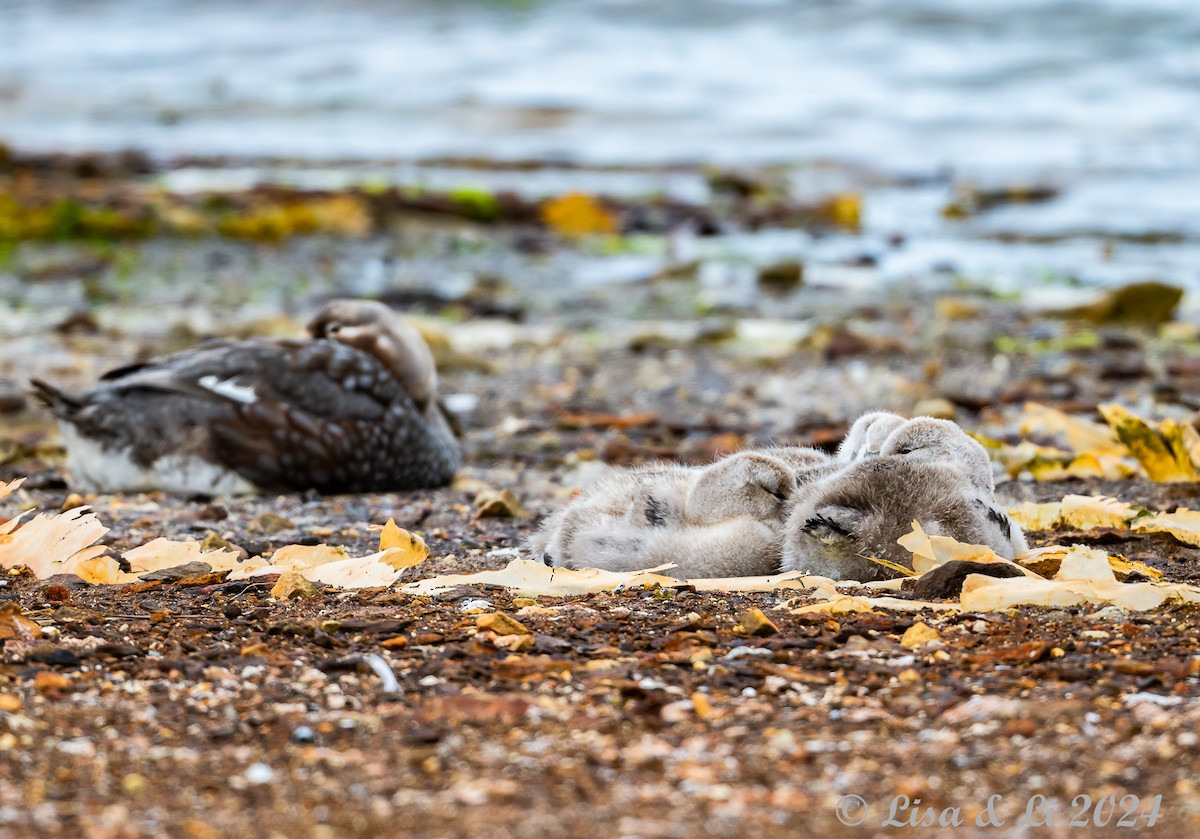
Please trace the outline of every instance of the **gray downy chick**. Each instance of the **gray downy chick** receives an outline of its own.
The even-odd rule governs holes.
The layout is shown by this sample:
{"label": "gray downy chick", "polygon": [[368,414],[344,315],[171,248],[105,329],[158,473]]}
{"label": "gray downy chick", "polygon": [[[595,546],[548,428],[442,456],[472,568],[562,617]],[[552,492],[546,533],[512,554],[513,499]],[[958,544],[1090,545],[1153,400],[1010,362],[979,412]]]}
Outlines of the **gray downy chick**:
{"label": "gray downy chick", "polygon": [[843,463],[850,463],[880,454],[881,448],[888,435],[905,423],[905,418],[893,413],[884,411],[875,411],[862,415],[851,426],[836,455],[836,459]]}
{"label": "gray downy chick", "polygon": [[700,469],[659,467],[611,476],[548,519],[529,543],[533,554],[549,564],[576,568],[593,567],[616,571],[633,571],[673,562],[670,575],[687,578],[773,574],[779,563],[779,536],[784,519],[786,501],[796,485],[790,466],[775,458],[756,452],[740,452]]}
{"label": "gray downy chick", "polygon": [[949,536],[961,542],[986,545],[1009,560],[1025,540],[1006,515],[979,501],[978,494],[958,468],[898,455],[883,455],[848,466],[844,471],[799,491],[784,531],[782,568],[841,579],[865,581],[892,578],[896,573],[864,557],[872,556],[911,568],[912,555],[896,542],[909,532],[915,519],[928,534]]}

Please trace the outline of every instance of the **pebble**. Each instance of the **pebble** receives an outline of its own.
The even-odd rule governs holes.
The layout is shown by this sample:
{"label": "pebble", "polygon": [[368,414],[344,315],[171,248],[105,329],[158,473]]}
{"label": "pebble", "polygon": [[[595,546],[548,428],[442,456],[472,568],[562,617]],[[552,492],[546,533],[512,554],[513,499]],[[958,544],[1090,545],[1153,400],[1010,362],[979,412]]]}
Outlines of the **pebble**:
{"label": "pebble", "polygon": [[253,785],[260,785],[269,783],[275,778],[275,772],[269,765],[260,762],[252,765],[248,768],[244,775],[246,782]]}

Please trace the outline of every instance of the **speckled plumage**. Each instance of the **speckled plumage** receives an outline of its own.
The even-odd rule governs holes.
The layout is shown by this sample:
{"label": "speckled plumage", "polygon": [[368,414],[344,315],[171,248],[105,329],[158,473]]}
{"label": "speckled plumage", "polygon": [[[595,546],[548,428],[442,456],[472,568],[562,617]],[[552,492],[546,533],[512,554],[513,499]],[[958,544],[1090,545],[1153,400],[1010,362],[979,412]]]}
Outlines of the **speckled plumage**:
{"label": "speckled plumage", "polygon": [[[223,477],[210,488],[175,478],[176,465],[200,463],[233,473],[246,482],[246,488],[340,492],[399,490],[443,485],[452,479],[460,460],[458,446],[436,402],[436,374],[423,341],[424,356],[392,341],[393,355],[381,357],[323,334],[320,314],[313,327],[316,340],[213,341],[184,352],[108,372],[94,388],[75,397],[35,379],[35,392],[76,437],[104,457],[71,457],[71,469],[81,484],[100,491],[159,489],[207,493],[231,485]],[[336,300],[343,317],[357,317],[359,333],[390,332],[394,315],[378,305]],[[407,382],[395,374],[407,364],[418,368]],[[403,385],[419,382],[418,402]]]}

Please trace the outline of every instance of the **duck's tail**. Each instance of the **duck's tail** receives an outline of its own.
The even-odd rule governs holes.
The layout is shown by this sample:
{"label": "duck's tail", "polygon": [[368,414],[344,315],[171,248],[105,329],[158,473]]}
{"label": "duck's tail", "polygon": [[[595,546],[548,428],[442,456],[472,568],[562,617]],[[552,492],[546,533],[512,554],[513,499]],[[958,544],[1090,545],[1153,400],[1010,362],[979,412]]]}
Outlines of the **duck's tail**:
{"label": "duck's tail", "polygon": [[57,418],[69,420],[83,407],[83,403],[76,398],[45,381],[34,377],[30,382],[33,397],[48,408]]}

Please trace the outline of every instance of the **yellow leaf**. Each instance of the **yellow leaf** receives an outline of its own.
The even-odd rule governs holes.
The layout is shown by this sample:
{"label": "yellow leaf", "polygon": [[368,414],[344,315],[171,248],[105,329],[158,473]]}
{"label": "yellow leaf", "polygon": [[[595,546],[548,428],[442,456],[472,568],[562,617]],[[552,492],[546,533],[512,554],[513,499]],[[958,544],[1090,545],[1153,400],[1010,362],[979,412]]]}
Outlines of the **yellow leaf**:
{"label": "yellow leaf", "polygon": [[[1018,558],[1019,564],[1043,577],[1052,578],[1059,574],[1064,559],[1075,546],[1059,545],[1051,545],[1032,549]],[[1132,574],[1138,574],[1153,580],[1160,580],[1164,577],[1161,572],[1137,561],[1132,561],[1117,555],[1108,555],[1107,560],[1110,568],[1117,579],[1124,580]]]}
{"label": "yellow leaf", "polygon": [[1109,404],[1098,407],[1120,439],[1138,461],[1152,480],[1162,482],[1191,481],[1197,479],[1197,470],[1191,459],[1189,451],[1189,440],[1185,440],[1182,430],[1172,421],[1163,424],[1161,433],[1153,428],[1144,420],[1132,414],[1120,405]]}
{"label": "yellow leaf", "polygon": [[862,197],[858,193],[848,192],[839,194],[833,198],[830,208],[830,217],[835,224],[844,228],[857,230],[861,226],[862,206]]}
{"label": "yellow leaf", "polygon": [[398,569],[414,566],[427,558],[429,551],[422,537],[397,526],[392,518],[388,519],[380,534],[380,550],[384,555],[383,561],[393,568]]}
{"label": "yellow leaf", "polygon": [[1081,453],[1123,455],[1127,453],[1112,429],[1100,424],[1078,418],[1041,404],[1031,402],[1025,404],[1019,432],[1024,435],[1034,434],[1049,435],[1063,438],[1072,452]]}
{"label": "yellow leaf", "polygon": [[26,479],[27,478],[21,477],[8,482],[0,482],[0,498],[4,498],[13,492],[23,484]]}
{"label": "yellow leaf", "polygon": [[654,572],[663,569],[659,568],[630,572],[617,572],[588,568],[578,570],[546,566],[542,563],[523,559],[514,559],[502,570],[481,572],[470,574],[448,574],[425,579],[403,586],[400,591],[416,595],[430,595],[462,585],[495,585],[535,595],[564,596],[614,590],[618,588],[636,588],[650,586],[682,586],[683,582]]}
{"label": "yellow leaf", "polygon": [[1135,533],[1167,533],[1184,544],[1200,547],[1200,511],[1192,511],[1186,508],[1182,508],[1172,513],[1161,513],[1138,521],[1132,526]]}
{"label": "yellow leaf", "polygon": [[1081,545],[1073,545],[1067,551],[1054,578],[1056,580],[1082,580],[1104,582],[1115,581],[1115,575],[1109,561],[1109,556],[1105,551]]}
{"label": "yellow leaf", "polygon": [[160,537],[124,553],[123,557],[134,574],[141,574],[168,568],[173,568],[195,561],[205,561],[215,570],[231,569],[237,567],[238,553],[228,550],[217,550],[203,551],[203,543],[194,541],[175,541]]}
{"label": "yellow leaf", "polygon": [[1024,502],[1006,509],[1010,518],[1023,529],[1039,531],[1051,530],[1061,522],[1062,506],[1061,502],[1038,503],[1032,502]]}
{"label": "yellow leaf", "polygon": [[1133,611],[1147,610],[1169,603],[1200,603],[1200,587],[1183,584],[1140,583],[1120,583],[1113,580],[1046,580],[1022,577],[1001,579],[971,574],[965,579],[961,599],[962,608],[967,611],[998,611],[1025,605],[1064,607],[1087,603],[1099,605],[1113,605]]}
{"label": "yellow leaf", "polygon": [[600,234],[615,234],[619,228],[617,218],[597,202],[591,195],[575,192],[548,199],[542,206],[540,212],[542,221],[549,227],[561,235],[568,237],[576,237]]}
{"label": "yellow leaf", "polygon": [[950,537],[926,534],[918,521],[912,521],[913,531],[897,540],[900,545],[913,554],[913,570],[921,574],[947,562],[955,560],[963,560],[977,562],[1007,562],[987,546],[961,543]]}
{"label": "yellow leaf", "polygon": [[1064,523],[1081,530],[1104,527],[1111,528],[1124,528],[1135,514],[1132,505],[1112,498],[1097,496],[1067,495],[1061,501],[1061,516]]}
{"label": "yellow leaf", "polygon": [[7,568],[25,564],[40,579],[59,573],[73,573],[62,571],[61,566],[76,554],[91,548],[91,555],[105,552],[102,546],[91,547],[108,529],[86,507],[78,507],[59,514],[39,514],[26,523],[6,534],[0,546],[0,567]]}

